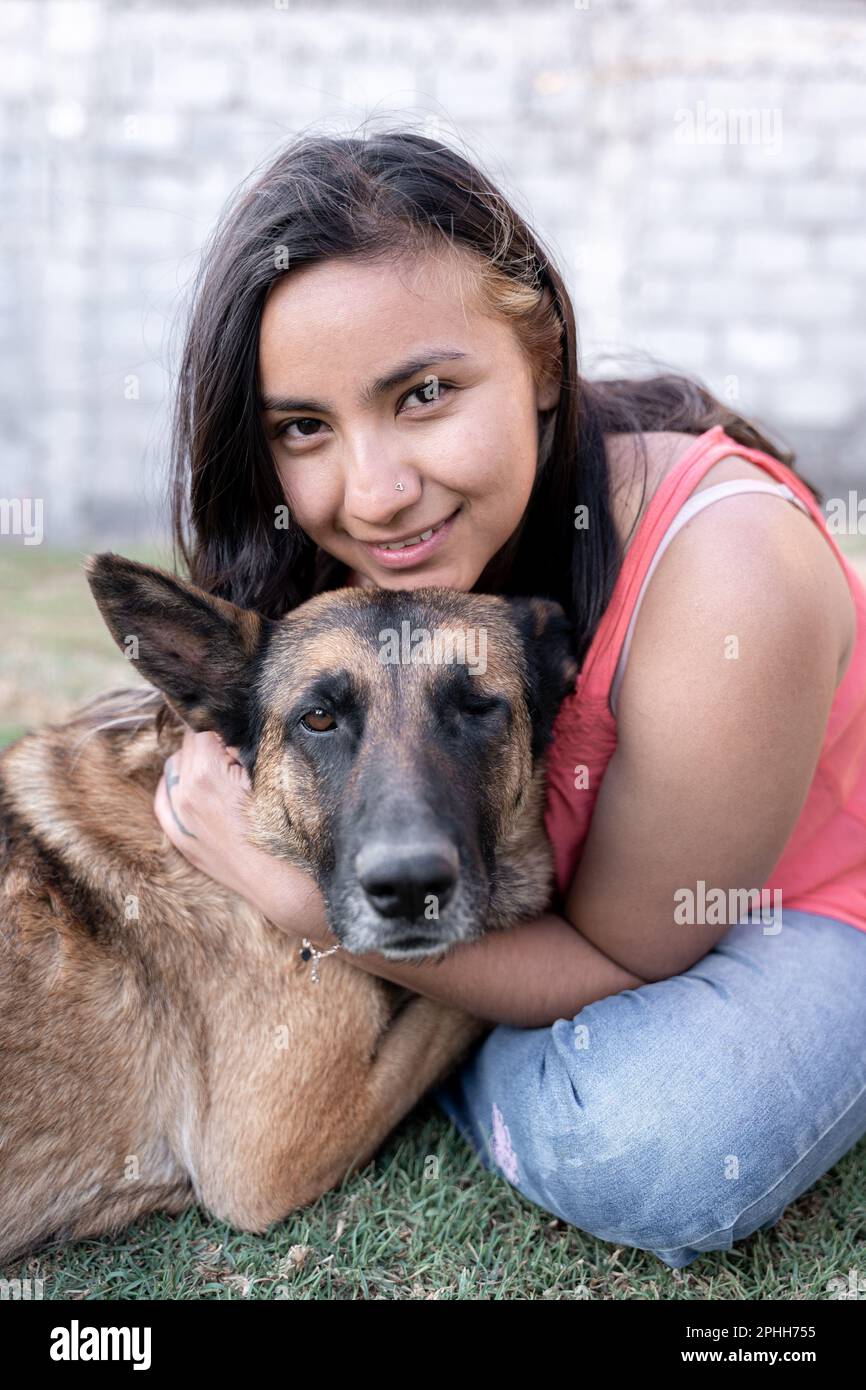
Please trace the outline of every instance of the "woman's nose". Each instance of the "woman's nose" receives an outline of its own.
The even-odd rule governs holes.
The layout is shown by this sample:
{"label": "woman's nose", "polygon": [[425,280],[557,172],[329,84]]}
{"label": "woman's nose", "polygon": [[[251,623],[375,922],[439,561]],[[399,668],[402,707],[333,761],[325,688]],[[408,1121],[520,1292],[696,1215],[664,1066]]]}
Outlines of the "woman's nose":
{"label": "woman's nose", "polygon": [[378,450],[375,457],[362,458],[357,455],[346,463],[344,491],[344,504],[347,514],[371,524],[384,524],[418,500],[421,494],[421,477],[416,466],[395,454],[384,455]]}

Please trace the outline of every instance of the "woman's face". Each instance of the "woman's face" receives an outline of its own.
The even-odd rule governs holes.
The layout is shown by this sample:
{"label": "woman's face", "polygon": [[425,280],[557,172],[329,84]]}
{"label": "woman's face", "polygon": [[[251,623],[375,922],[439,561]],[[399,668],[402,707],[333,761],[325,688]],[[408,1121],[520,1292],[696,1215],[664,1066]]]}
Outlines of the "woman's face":
{"label": "woman's face", "polygon": [[[538,411],[557,404],[558,382],[536,391],[530,367],[510,326],[483,315],[462,298],[457,281],[433,257],[382,266],[344,258],[304,267],[278,280],[267,298],[261,322],[259,360],[262,423],[289,507],[298,524],[319,546],[351,568],[355,582],[395,590],[435,585],[468,591],[519,524],[531,492],[537,464]],[[400,550],[385,548],[403,540],[414,541]]]}

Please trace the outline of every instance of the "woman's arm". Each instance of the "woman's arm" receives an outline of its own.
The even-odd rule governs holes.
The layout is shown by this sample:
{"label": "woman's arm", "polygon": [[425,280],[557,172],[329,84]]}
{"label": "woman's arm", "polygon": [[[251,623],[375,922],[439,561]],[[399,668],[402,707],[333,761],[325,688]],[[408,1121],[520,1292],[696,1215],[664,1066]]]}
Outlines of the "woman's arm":
{"label": "woman's arm", "polygon": [[[845,575],[817,524],[787,502],[767,496],[741,495],[716,502],[688,522],[661,558],[639,613],[618,704],[618,743],[602,783],[579,867],[564,909],[577,928],[612,958],[653,982],[681,973],[705,955],[734,924],[731,908],[768,882],[797,822],[815,772],[843,659],[851,644],[854,609]],[[714,889],[722,890],[725,918],[687,921],[681,907]]]}
{"label": "woman's arm", "polygon": [[[525,1028],[548,1026],[560,1018],[571,1019],[585,1004],[645,983],[641,978],[614,962],[559,915],[549,914],[450,949],[444,957],[419,963],[395,963],[376,953],[348,956],[344,959],[374,974],[433,999],[453,1005],[490,1022]],[[326,925],[322,898],[314,884],[315,910],[312,895],[291,895],[286,877],[276,873],[271,881],[274,899],[270,912],[265,905],[262,878],[256,886],[257,905],[274,924],[294,934],[307,935],[323,950],[337,942]],[[327,959],[319,966],[322,983],[327,983]]]}
{"label": "woman's arm", "polygon": [[[608,768],[564,917],[549,915],[453,949],[442,960],[402,966],[373,953],[345,959],[380,976],[489,1020],[524,1027],[544,1026],[572,1016],[591,1001],[682,972],[707,953],[731,923],[676,925],[674,894],[703,880],[707,887],[761,889],[792,831],[814,771],[850,629],[850,593],[837,561],[813,522],[777,498],[731,497],[691,520],[664,554],[642,607],[619,701],[619,746]],[[183,750],[184,823],[196,839],[177,829],[161,781],[154,808],[166,835],[203,871],[248,899],[276,925],[325,947],[336,943],[327,927],[320,892],[310,876],[249,846],[244,839],[244,776],[215,734],[186,734]]]}
{"label": "woman's arm", "polygon": [[[775,557],[770,539],[753,554],[744,553],[749,527],[730,537],[724,570],[717,568],[726,546],[718,534],[715,555],[703,537],[686,535],[666,568],[661,563],[642,607],[618,708],[618,746],[607,768],[580,864],[566,902],[567,918],[549,915],[453,950],[442,960],[410,965],[395,964],[374,953],[350,959],[371,972],[495,1022],[533,1028],[570,1016],[595,999],[680,973],[703,957],[728,931],[733,919],[679,923],[675,915],[681,889],[698,894],[699,880],[709,889],[759,890],[767,880],[798,818],[818,758],[837,678],[840,630],[829,618],[828,594],[785,543]],[[277,887],[269,917],[288,928],[293,918],[291,897]],[[313,938],[332,945],[319,901]]]}
{"label": "woman's arm", "polygon": [[[853,639],[855,613],[845,574],[816,523],[780,498],[745,496],[727,498],[690,520],[664,554],[641,607],[618,707],[618,745],[605,773],[580,865],[565,903],[566,919],[546,917],[507,933],[508,943],[461,948],[445,966],[460,989],[460,963],[473,950],[490,978],[497,1021],[544,1022],[572,1014],[592,999],[684,972],[709,952],[737,919],[728,909],[719,920],[681,921],[686,891],[700,907],[700,890],[722,889],[726,910],[766,884],[794,829],[815,772],[836,688]],[[405,972],[399,981],[424,992]],[[754,930],[781,928],[758,921]],[[545,924],[544,948],[535,934]]]}
{"label": "woman's arm", "polygon": [[[348,962],[434,999],[460,1007],[482,1019],[522,1027],[550,1026],[557,1018],[570,1018],[589,1002],[644,983],[638,976],[609,959],[560,916],[546,915],[506,931],[494,932],[476,942],[456,946],[443,958],[416,964],[393,963],[377,953],[344,957]],[[181,749],[169,761],[181,780],[169,792],[163,776],[156,791],[154,809],[159,823],[172,844],[200,870],[246,899],[277,927],[298,938],[309,937],[321,950],[337,943],[326,922],[323,897],[311,875],[250,845],[245,837],[249,781],[243,769],[216,734],[186,731]],[[322,987],[327,987],[327,959],[319,967]]]}

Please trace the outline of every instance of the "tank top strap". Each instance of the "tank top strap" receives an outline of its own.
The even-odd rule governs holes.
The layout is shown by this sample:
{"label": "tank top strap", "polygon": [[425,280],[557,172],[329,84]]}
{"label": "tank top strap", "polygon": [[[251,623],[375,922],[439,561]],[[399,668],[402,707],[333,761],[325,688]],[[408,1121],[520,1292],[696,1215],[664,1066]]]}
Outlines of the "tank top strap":
{"label": "tank top strap", "polygon": [[[812,515],[823,523],[823,515],[811,492],[790,468],[764,451],[744,446],[726,434],[723,426],[717,425],[697,437],[673,469],[665,476],[651,499],[627,550],[610,599],[585,657],[578,682],[583,698],[595,697],[606,707],[633,614],[657,553],[675,518],[710,468],[727,455],[736,455],[762,468],[792,493],[792,500],[799,500]],[[830,534],[826,533],[844,567],[844,557]]]}
{"label": "tank top strap", "polygon": [[634,604],[610,688],[609,705],[611,713],[616,717],[616,704],[640,607],[650,580],[668,545],[688,521],[702,510],[723,497],[757,492],[783,497],[809,515],[808,508],[786,483],[745,479],[734,479],[692,493],[674,516],[653,555]]}

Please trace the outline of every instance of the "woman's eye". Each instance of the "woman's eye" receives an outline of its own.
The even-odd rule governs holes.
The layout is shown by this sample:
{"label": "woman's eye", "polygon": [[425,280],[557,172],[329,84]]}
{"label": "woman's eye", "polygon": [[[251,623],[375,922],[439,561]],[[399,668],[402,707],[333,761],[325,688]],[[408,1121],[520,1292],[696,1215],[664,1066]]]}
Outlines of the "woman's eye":
{"label": "woman's eye", "polygon": [[303,433],[299,436],[292,436],[288,434],[289,429],[294,426],[320,426],[325,423],[314,418],[303,417],[298,419],[288,421],[279,426],[276,432],[276,437],[287,437],[292,439],[303,438],[316,438],[315,434],[307,433]]}
{"label": "woman's eye", "polygon": [[422,405],[432,404],[441,399],[446,392],[457,389],[431,375],[423,384],[413,388],[404,399],[404,405],[413,396],[420,396]]}
{"label": "woman's eye", "polygon": [[[315,439],[325,423],[313,417],[301,417],[284,422],[275,431],[275,438],[285,438],[295,441],[303,439]],[[421,407],[437,403],[445,393],[458,389],[431,376],[405,396],[402,404],[406,404],[413,396],[419,396]],[[300,433],[293,435],[288,432],[294,427],[298,427]]]}
{"label": "woman's eye", "polygon": [[337,727],[336,721],[332,715],[322,708],[316,708],[304,714],[299,722],[310,731],[320,733],[327,732]]}

